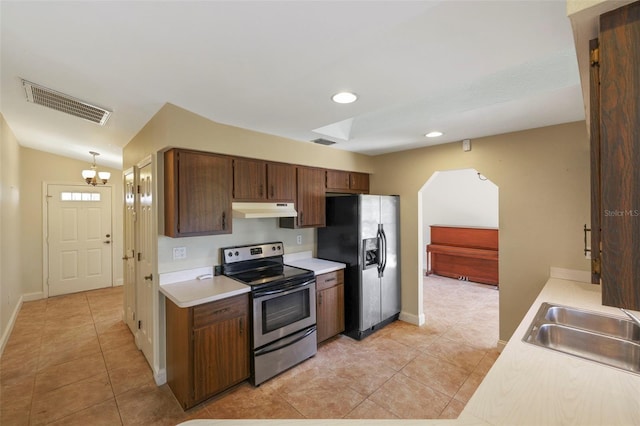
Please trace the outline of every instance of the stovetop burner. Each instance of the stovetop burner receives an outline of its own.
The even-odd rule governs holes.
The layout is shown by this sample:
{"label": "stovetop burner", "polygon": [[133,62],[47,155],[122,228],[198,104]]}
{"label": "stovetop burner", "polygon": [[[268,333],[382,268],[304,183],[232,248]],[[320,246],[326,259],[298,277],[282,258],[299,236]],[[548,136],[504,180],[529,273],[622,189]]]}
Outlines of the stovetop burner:
{"label": "stovetop burner", "polygon": [[305,269],[284,265],[283,260],[284,249],[281,242],[231,247],[222,249],[223,259],[223,274],[249,285],[254,289],[262,288],[273,285],[285,285],[292,281],[313,279],[315,273]]}

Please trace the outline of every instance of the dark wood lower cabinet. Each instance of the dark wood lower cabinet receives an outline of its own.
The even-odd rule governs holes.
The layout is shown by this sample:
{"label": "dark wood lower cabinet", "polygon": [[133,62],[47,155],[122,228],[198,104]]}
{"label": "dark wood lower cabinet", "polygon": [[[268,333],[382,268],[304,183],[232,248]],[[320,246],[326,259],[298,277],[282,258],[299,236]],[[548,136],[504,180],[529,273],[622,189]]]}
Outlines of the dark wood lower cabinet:
{"label": "dark wood lower cabinet", "polygon": [[337,271],[319,275],[316,278],[316,299],[317,341],[319,343],[342,332],[345,328],[344,315],[344,270]]}
{"label": "dark wood lower cabinet", "polygon": [[167,381],[177,399],[183,408],[187,409],[228,388],[247,379],[250,373],[249,358],[249,296],[245,294],[188,308],[180,308],[166,298],[166,333]]}

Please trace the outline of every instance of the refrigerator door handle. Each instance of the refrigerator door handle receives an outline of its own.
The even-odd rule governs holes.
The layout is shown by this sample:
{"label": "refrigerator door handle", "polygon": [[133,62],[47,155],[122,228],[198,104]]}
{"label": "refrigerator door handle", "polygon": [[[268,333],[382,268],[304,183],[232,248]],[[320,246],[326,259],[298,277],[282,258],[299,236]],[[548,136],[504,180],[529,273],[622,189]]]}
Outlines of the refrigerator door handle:
{"label": "refrigerator door handle", "polygon": [[387,256],[387,244],[386,235],[382,224],[378,224],[378,231],[379,239],[381,246],[379,250],[380,254],[380,263],[378,269],[378,274],[380,278],[383,277],[386,268]]}

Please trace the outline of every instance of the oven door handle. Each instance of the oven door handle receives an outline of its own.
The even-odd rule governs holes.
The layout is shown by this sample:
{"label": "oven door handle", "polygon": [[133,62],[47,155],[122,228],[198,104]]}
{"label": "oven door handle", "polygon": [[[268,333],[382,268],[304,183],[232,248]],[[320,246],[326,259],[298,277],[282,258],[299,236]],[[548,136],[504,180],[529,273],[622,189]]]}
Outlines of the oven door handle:
{"label": "oven door handle", "polygon": [[280,294],[285,295],[297,290],[315,283],[315,277],[314,279],[304,282],[300,284],[297,284],[283,288],[281,288],[274,290],[258,290],[253,293],[253,298],[255,299],[261,297],[272,295]]}
{"label": "oven door handle", "polygon": [[303,331],[303,332],[292,335],[279,340],[272,344],[255,351],[253,356],[258,356],[263,355],[279,350],[283,348],[294,344],[297,342],[306,338],[313,333],[316,332],[316,326],[314,325]]}

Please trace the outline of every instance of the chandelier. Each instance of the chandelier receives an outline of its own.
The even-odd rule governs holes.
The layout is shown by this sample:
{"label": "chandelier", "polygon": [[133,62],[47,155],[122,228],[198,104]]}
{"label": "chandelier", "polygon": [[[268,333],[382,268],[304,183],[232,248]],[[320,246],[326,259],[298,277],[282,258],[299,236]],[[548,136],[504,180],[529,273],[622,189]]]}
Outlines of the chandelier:
{"label": "chandelier", "polygon": [[97,172],[95,157],[100,154],[93,151],[88,152],[93,156],[93,162],[90,168],[82,171],[82,176],[85,180],[87,184],[95,186],[99,183],[103,184],[107,183],[110,176],[110,172]]}

